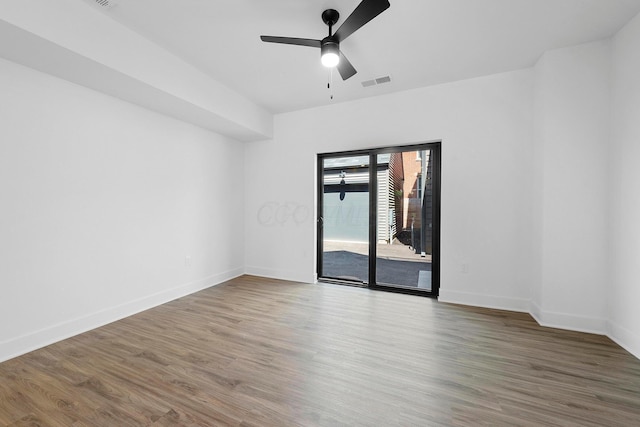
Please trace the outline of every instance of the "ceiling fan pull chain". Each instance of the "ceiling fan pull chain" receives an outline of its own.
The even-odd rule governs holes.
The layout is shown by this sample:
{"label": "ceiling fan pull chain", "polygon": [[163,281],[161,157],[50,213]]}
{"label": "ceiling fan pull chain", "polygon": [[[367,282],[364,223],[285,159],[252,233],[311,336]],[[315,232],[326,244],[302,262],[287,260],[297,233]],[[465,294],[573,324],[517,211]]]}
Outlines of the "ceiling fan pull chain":
{"label": "ceiling fan pull chain", "polygon": [[333,68],[329,68],[329,81],[327,85],[327,87],[329,90],[330,95],[330,99],[333,100],[332,82],[333,74]]}

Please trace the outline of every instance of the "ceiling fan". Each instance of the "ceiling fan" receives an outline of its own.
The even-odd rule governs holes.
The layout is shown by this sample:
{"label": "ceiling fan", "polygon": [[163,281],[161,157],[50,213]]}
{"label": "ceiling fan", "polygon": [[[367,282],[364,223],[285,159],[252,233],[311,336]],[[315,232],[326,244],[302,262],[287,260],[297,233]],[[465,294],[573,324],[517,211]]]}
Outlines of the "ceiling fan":
{"label": "ceiling fan", "polygon": [[333,9],[327,9],[321,14],[323,22],[329,27],[329,35],[321,40],[313,39],[284,37],[268,36],[260,36],[261,40],[265,42],[287,44],[320,48],[322,64],[328,67],[337,67],[342,79],[346,80],[356,74],[357,71],[340,50],[340,43],[356,31],[388,8],[390,4],[388,0],[363,0],[347,18],[337,31],[332,34],[332,29],[339,19],[339,13]]}

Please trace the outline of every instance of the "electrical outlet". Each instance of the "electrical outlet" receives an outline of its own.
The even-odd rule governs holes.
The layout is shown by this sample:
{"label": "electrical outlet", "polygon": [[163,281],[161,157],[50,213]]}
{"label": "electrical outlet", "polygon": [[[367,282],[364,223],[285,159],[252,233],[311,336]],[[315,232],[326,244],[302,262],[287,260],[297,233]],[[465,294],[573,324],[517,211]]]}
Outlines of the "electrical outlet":
{"label": "electrical outlet", "polygon": [[191,267],[192,263],[192,259],[190,255],[186,255],[184,260],[186,268],[187,267]]}
{"label": "electrical outlet", "polygon": [[469,264],[465,263],[464,262],[461,266],[461,269],[462,273],[466,273],[465,274],[469,272]]}

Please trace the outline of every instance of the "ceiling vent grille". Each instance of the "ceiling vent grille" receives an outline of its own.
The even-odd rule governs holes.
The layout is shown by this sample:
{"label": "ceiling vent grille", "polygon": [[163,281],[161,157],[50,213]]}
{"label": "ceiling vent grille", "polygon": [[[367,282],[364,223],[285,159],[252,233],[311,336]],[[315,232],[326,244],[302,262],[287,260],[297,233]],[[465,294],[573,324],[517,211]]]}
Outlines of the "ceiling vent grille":
{"label": "ceiling vent grille", "polygon": [[363,81],[361,83],[364,88],[382,84],[391,82],[391,80],[390,76],[384,76],[382,77],[381,77],[369,80]]}
{"label": "ceiling vent grille", "polygon": [[115,1],[113,0],[87,0],[91,3],[103,9],[109,9],[115,6]]}

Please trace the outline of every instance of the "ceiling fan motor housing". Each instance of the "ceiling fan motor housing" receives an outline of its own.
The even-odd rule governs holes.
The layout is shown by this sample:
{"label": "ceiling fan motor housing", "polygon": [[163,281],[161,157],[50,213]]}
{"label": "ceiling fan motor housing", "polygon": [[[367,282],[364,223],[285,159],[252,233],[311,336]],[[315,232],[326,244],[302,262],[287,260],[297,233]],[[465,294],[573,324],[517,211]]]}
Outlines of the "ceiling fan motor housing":
{"label": "ceiling fan motor housing", "polygon": [[321,56],[324,56],[325,54],[332,53],[339,55],[339,43],[331,36],[324,38],[321,42]]}

